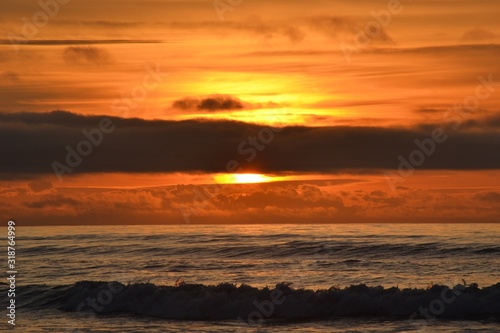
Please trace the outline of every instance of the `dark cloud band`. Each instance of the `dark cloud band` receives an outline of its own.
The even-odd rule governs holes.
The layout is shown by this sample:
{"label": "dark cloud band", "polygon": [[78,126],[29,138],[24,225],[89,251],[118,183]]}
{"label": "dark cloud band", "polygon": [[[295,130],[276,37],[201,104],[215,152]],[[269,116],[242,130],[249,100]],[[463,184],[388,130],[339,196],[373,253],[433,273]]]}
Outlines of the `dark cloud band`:
{"label": "dark cloud band", "polygon": [[[433,132],[426,127],[410,129],[360,127],[289,127],[274,131],[272,137],[263,132],[264,126],[230,121],[166,121],[78,115],[67,112],[59,111],[48,113],[30,113],[0,114],[0,153],[3,158],[0,168],[0,174],[26,174],[53,173],[51,164],[55,161],[64,164],[69,147],[75,151],[79,143],[88,139],[82,132],[85,128],[87,133],[98,128],[105,117],[107,129],[113,127],[113,131],[105,132],[99,142],[78,166],[77,172],[225,172],[227,163],[232,160],[237,161],[243,169],[270,172],[292,171],[301,172],[331,172],[353,169],[369,170],[398,168],[400,155],[407,159],[413,150],[420,148],[414,140],[427,143]],[[500,169],[500,134],[496,131],[481,131],[472,130],[454,131],[443,128],[444,134],[450,137],[443,143],[436,143],[435,152],[418,168],[467,170]],[[259,138],[259,134],[266,134],[265,138]]]}

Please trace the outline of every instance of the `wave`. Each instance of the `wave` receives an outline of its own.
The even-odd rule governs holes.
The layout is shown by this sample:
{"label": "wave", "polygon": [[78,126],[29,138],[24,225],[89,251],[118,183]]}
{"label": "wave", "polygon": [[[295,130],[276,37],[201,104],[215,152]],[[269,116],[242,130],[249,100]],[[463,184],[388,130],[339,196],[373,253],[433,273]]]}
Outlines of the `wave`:
{"label": "wave", "polygon": [[[290,283],[281,283],[273,287],[257,288],[245,284],[238,286],[227,283],[217,285],[187,284],[181,281],[175,286],[159,286],[149,283],[136,283],[127,285],[117,282],[80,281],[73,285],[61,286],[33,285],[20,287],[18,293],[19,302],[22,307],[36,309],[49,307],[72,312],[94,312],[99,315],[124,314],[182,320],[225,320],[236,319],[248,321],[260,319],[313,320],[340,317],[357,317],[364,316],[414,318],[483,319],[500,321],[500,283],[487,287],[479,288],[476,283],[467,286],[459,285],[452,288],[440,285],[435,285],[426,289],[408,289],[373,287],[362,284],[343,288],[333,287],[323,290],[294,289]],[[1,283],[0,289],[5,289],[5,284]]]}
{"label": "wave", "polygon": [[390,258],[396,257],[416,257],[440,258],[447,256],[466,258],[477,257],[486,257],[500,253],[500,246],[478,245],[459,246],[441,243],[407,244],[352,243],[348,242],[316,242],[293,241],[279,244],[263,245],[248,245],[242,244],[238,245],[216,244],[210,247],[199,245],[175,246],[168,247],[162,246],[142,246],[138,245],[131,248],[129,243],[110,246],[102,246],[97,249],[93,246],[76,246],[72,243],[65,246],[57,245],[40,245],[24,248],[22,252],[27,255],[44,253],[57,254],[83,254],[87,253],[104,254],[120,254],[141,255],[145,253],[152,256],[169,256],[176,257],[182,255],[193,255],[210,258],[224,258],[228,259],[237,258],[270,259],[289,257],[294,257],[304,259],[324,259],[333,257],[349,259],[361,257],[368,259],[376,259],[382,256]]}

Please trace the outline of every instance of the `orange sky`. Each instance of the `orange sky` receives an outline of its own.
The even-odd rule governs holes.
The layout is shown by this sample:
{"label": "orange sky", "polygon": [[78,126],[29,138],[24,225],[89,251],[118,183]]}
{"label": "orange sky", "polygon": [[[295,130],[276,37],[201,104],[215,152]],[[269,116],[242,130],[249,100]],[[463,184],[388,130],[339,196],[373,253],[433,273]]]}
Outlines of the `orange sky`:
{"label": "orange sky", "polygon": [[[23,219],[27,224],[78,223],[184,223],[209,222],[277,222],[436,221],[500,221],[500,193],[498,148],[500,144],[500,43],[500,3],[494,0],[384,1],[281,1],[245,0],[240,5],[215,8],[211,1],[116,1],[45,0],[46,6],[28,0],[1,2],[0,8],[0,126],[5,136],[0,151],[5,159],[0,184],[2,218]],[[102,117],[109,117],[116,128],[62,181],[54,173],[50,161],[64,161],[66,144],[75,148],[83,130],[97,127]],[[436,149],[411,176],[388,179],[398,174],[399,154],[407,159],[416,147],[405,144],[431,137],[434,130],[442,128],[450,140],[436,145]],[[271,125],[272,137],[250,162],[239,143]],[[205,191],[203,184],[222,184],[213,198],[196,205],[198,193]],[[233,160],[250,176],[231,175],[226,166]],[[37,119],[33,114],[46,115],[55,109],[69,112]],[[231,125],[227,119],[254,125]],[[129,118],[170,122],[138,122]],[[189,146],[189,130],[195,138]]]}

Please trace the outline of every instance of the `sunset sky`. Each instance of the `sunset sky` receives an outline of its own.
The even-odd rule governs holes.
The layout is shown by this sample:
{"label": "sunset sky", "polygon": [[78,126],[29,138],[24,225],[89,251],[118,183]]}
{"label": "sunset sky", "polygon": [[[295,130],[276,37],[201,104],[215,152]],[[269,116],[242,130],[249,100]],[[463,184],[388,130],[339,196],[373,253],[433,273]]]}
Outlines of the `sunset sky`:
{"label": "sunset sky", "polygon": [[0,216],[30,225],[49,224],[290,223],[389,222],[500,222],[500,2],[496,0],[331,1],[195,0],[184,1],[158,0],[47,0],[37,1],[19,0],[0,3]]}

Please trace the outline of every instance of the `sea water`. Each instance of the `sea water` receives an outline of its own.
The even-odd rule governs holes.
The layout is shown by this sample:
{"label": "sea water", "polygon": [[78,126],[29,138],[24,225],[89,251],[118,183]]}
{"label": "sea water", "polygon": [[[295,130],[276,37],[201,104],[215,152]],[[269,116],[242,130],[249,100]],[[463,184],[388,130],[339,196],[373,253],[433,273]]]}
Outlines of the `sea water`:
{"label": "sea water", "polygon": [[[18,225],[16,231],[16,329],[25,332],[280,332],[286,331],[301,332],[500,332],[500,224],[337,224],[328,225],[209,225],[24,227]],[[8,285],[0,282],[1,293],[6,296]],[[6,297],[2,297],[2,308],[7,307]],[[8,328],[6,315],[2,328]]]}

